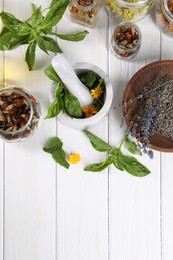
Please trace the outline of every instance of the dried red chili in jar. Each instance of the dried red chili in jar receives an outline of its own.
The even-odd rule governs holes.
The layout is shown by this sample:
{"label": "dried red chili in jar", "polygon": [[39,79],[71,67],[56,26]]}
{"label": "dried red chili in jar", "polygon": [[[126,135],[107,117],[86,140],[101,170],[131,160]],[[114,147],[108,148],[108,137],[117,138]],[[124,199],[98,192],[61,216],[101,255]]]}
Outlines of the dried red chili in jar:
{"label": "dried red chili in jar", "polygon": [[71,0],[69,6],[69,17],[72,22],[81,23],[79,24],[85,25],[92,28],[95,27],[98,17],[98,11],[101,1],[102,0]]}
{"label": "dried red chili in jar", "polygon": [[123,22],[125,23],[120,23],[115,29],[112,36],[111,47],[112,50],[115,55],[119,58],[133,58],[138,53],[141,43],[141,35],[139,27],[134,24]]}

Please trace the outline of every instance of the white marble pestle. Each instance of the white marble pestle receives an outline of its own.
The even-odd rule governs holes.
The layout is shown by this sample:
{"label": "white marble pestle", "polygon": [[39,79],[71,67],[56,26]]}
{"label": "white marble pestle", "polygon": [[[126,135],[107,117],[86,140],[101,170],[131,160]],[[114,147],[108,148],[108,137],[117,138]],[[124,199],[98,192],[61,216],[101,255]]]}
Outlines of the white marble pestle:
{"label": "white marble pestle", "polygon": [[80,103],[81,107],[88,105],[92,103],[93,99],[90,93],[88,88],[80,81],[75,72],[73,68],[69,63],[65,56],[61,53],[58,53],[52,60],[52,65],[54,69],[60,78],[66,86],[70,93],[71,93],[75,96],[76,96]]}

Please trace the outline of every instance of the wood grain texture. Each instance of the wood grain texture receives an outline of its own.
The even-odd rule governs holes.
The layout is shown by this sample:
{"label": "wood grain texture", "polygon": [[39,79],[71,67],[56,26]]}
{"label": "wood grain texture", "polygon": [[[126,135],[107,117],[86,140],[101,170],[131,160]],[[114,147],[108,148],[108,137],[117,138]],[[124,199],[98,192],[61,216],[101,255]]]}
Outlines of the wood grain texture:
{"label": "wood grain texture", "polygon": [[[146,155],[138,159],[143,163],[151,170],[151,174],[142,178],[135,178],[125,172],[121,172],[112,167],[110,170],[109,183],[109,210],[109,232],[110,250],[109,254],[111,260],[115,259],[122,260],[126,259],[131,260],[156,260],[160,259],[160,203],[159,199],[160,189],[160,171],[159,167],[160,161],[160,156],[158,152],[154,152],[155,159],[151,161]],[[113,108],[122,101],[123,93],[127,83],[137,70],[152,61],[159,59],[160,53],[160,36],[159,32],[155,30],[155,25],[150,17],[148,17],[144,20],[138,23],[142,33],[142,41],[141,48],[138,55],[133,60],[128,62],[119,60],[110,53],[109,61],[110,73],[113,80],[114,90],[114,101]],[[122,111],[113,109],[110,115],[111,126],[109,129],[109,134],[110,142],[115,145],[118,145],[123,135],[123,131],[120,127],[122,116]],[[112,33],[115,23],[110,19],[110,37]]]}
{"label": "wood grain texture", "polygon": [[[57,125],[57,135],[64,141],[64,148],[67,153],[80,153],[81,157],[81,162],[77,165],[71,165],[69,170],[65,170],[61,167],[57,167],[57,245],[58,259],[69,259],[74,260],[78,259],[87,260],[108,260],[108,214],[107,210],[108,206],[107,187],[107,173],[106,169],[103,173],[91,173],[82,171],[85,165],[98,162],[105,158],[106,154],[97,152],[93,149],[89,141],[82,132],[68,128],[58,122]],[[63,49],[64,53],[72,64],[79,61],[92,63],[100,67],[107,73],[107,51],[106,47],[107,41],[107,14],[103,6],[100,10],[100,18],[105,16],[104,20],[100,19],[94,29],[85,28],[77,24],[70,22],[66,16],[57,27],[57,31],[63,33],[78,32],[87,29],[89,33],[83,41],[74,43],[58,41],[60,45]],[[108,119],[106,116],[103,121],[97,126],[89,130],[107,141],[108,136]]]}
{"label": "wood grain texture", "polygon": [[[3,233],[4,217],[3,213],[4,201],[4,146],[3,142],[0,142],[0,260],[4,259],[3,258]],[[3,52],[0,52],[0,86],[2,82],[3,70]],[[4,1],[0,0],[0,11],[3,10],[3,2]],[[0,20],[0,31],[2,28],[2,24]]]}
{"label": "wood grain texture", "polygon": [[[16,259],[20,260],[43,259],[55,259],[55,223],[56,181],[56,166],[51,157],[47,154],[43,152],[42,148],[51,136],[55,136],[55,120],[46,121],[42,118],[40,125],[37,131],[31,139],[25,142],[10,144],[5,144],[5,224],[4,259],[12,260]],[[37,55],[36,70],[29,72],[24,60],[24,55],[27,47],[23,46],[11,51],[5,52],[5,77],[9,83],[14,81],[17,85],[21,85],[37,97],[41,104],[43,118],[46,113],[49,102],[49,89],[51,82],[45,77],[43,69],[50,64],[51,56],[44,55],[41,51],[37,50]],[[22,20],[26,20],[31,14],[31,5],[32,1],[19,1],[15,2],[11,0],[5,1],[4,10],[12,13]],[[45,7],[49,5],[49,1],[35,1],[38,6],[42,4]]]}
{"label": "wood grain texture", "polygon": [[[173,156],[172,154],[162,153],[161,158],[162,158],[161,171],[162,188],[161,189],[161,202],[162,224],[162,255],[163,259],[170,259],[170,258],[173,254],[173,249],[171,241],[173,240],[173,202],[172,204],[173,191],[172,187],[173,179],[172,160]],[[167,59],[169,56],[169,59],[173,59],[173,50],[169,47],[172,45],[172,41],[173,39],[168,37],[164,35],[163,34],[161,38],[162,42],[161,55],[161,59]]]}

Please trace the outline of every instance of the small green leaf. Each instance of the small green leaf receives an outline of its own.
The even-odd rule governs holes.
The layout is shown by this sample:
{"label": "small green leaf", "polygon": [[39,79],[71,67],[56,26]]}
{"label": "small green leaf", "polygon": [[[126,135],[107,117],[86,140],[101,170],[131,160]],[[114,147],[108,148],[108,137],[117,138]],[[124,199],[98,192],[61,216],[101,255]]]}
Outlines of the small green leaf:
{"label": "small green leaf", "polygon": [[135,142],[132,142],[129,138],[126,140],[127,146],[127,148],[130,153],[135,154],[142,155],[142,152],[141,151]]}
{"label": "small green leaf", "polygon": [[89,87],[90,88],[91,88],[96,80],[96,76],[95,72],[91,71],[90,72],[83,74],[79,77],[80,79],[84,84],[85,85]]}
{"label": "small green leaf", "polygon": [[65,152],[61,149],[57,150],[52,153],[52,156],[56,162],[67,169],[68,169],[70,165],[69,164],[66,160],[65,157]]}
{"label": "small green leaf", "polygon": [[90,132],[86,130],[84,130],[84,132],[89,139],[91,143],[95,150],[96,149],[98,151],[102,152],[106,152],[109,151],[112,147],[107,143],[95,135]]}
{"label": "small green leaf", "polygon": [[48,153],[52,153],[56,150],[62,148],[63,143],[62,142],[58,137],[53,137],[55,138],[50,139],[46,145],[43,149],[44,151]]}
{"label": "small green leaf", "polygon": [[42,23],[42,27],[49,30],[58,23],[61,19],[69,3],[69,0],[57,0],[59,1],[54,1],[53,4],[50,5],[50,9],[46,15],[44,19],[44,22]]}
{"label": "small green leaf", "polygon": [[45,42],[43,37],[39,35],[37,37],[37,44],[41,50],[42,50],[47,54],[48,54],[48,50],[47,50]]}
{"label": "small green leaf", "polygon": [[25,60],[27,64],[30,71],[33,69],[35,62],[35,54],[36,46],[36,42],[31,42],[28,47],[26,51],[25,58]]}
{"label": "small green leaf", "polygon": [[48,78],[58,83],[62,81],[61,80],[55,71],[52,65],[51,64],[44,70],[46,71],[44,71]]}
{"label": "small green leaf", "polygon": [[39,24],[40,25],[42,23],[44,18],[41,11],[41,6],[38,8],[36,8],[34,4],[32,4],[32,8],[33,12],[31,18],[31,20],[33,28],[37,28]]}
{"label": "small green leaf", "polygon": [[124,171],[124,165],[116,158],[114,158],[113,163],[116,168],[122,171]]}
{"label": "small green leaf", "polygon": [[82,117],[82,109],[79,102],[77,98],[70,93],[66,93],[63,98],[64,103],[64,107],[66,111],[67,114],[73,117],[80,118]]}
{"label": "small green leaf", "polygon": [[124,169],[129,173],[134,176],[142,177],[147,175],[151,172],[150,171],[147,167],[142,164],[134,157],[123,155],[122,152],[119,152],[118,156],[117,154],[117,159],[124,165]]}
{"label": "small green leaf", "polygon": [[66,160],[66,155],[63,149],[62,148],[63,143],[62,142],[58,137],[53,137],[55,138],[50,139],[46,145],[43,149],[45,152],[52,154],[52,156],[57,163],[64,167],[68,169],[69,168],[69,164]]}
{"label": "small green leaf", "polygon": [[89,165],[84,168],[84,171],[99,172],[103,170],[107,167],[113,162],[114,158],[115,157],[111,156],[107,158],[103,161],[104,162]]}
{"label": "small green leaf", "polygon": [[14,36],[11,32],[7,31],[6,34],[4,31],[0,37],[0,50],[11,50],[19,46],[20,45],[27,43],[27,38],[25,37],[20,37]]}
{"label": "small green leaf", "polygon": [[42,37],[44,41],[44,43],[46,50],[57,53],[61,53],[62,52],[59,46],[55,40],[49,37],[43,36]]}
{"label": "small green leaf", "polygon": [[73,34],[65,35],[54,33],[51,34],[58,36],[56,37],[58,37],[63,40],[71,41],[75,41],[75,42],[83,40],[89,32],[87,30],[83,30],[85,31]]}
{"label": "small green leaf", "polygon": [[47,119],[57,116],[60,112],[62,108],[62,103],[60,99],[55,99],[49,106],[47,116],[46,114],[45,119]]}

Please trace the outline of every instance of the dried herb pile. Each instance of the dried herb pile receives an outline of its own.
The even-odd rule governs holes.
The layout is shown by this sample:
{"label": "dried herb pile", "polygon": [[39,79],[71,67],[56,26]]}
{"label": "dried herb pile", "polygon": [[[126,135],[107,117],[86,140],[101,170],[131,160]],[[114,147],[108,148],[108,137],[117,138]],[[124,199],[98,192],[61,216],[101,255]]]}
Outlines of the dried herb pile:
{"label": "dried herb pile", "polygon": [[143,137],[150,136],[156,134],[162,134],[165,138],[173,139],[173,80],[166,76],[157,80],[157,85],[155,80],[151,81],[145,88],[143,94],[142,92],[143,98],[140,100],[139,111],[138,115],[140,120],[139,124],[141,129],[141,133]]}

